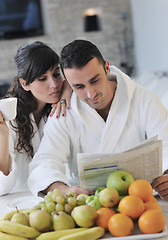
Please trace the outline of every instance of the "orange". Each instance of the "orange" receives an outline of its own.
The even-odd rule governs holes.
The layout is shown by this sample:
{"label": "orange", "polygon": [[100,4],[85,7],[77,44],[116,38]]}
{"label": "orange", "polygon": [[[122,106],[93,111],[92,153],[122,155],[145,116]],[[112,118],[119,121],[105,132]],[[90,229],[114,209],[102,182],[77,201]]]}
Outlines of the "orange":
{"label": "orange", "polygon": [[136,180],[130,184],[130,185],[128,189],[129,196],[130,195],[137,196],[141,198],[144,201],[149,201],[153,194],[153,189],[150,183],[147,181],[143,179],[138,179]]}
{"label": "orange", "polygon": [[126,196],[122,199],[120,201],[118,206],[119,208],[120,213],[121,213],[125,214],[133,219],[136,219],[144,212],[145,208],[143,201],[138,197],[136,196],[128,196],[130,195]]}
{"label": "orange", "polygon": [[138,221],[138,225],[142,233],[149,234],[159,233],[159,232],[163,231],[165,224],[165,219],[163,213],[160,211],[152,209],[153,210],[148,210],[143,213],[140,217]]}
{"label": "orange", "polygon": [[105,228],[105,230],[108,230],[108,222],[111,216],[112,216],[117,213],[113,210],[109,208],[104,207],[99,209],[95,212],[97,212],[97,216],[95,224],[98,226]]}
{"label": "orange", "polygon": [[157,202],[157,200],[153,195],[147,200],[150,201]]}
{"label": "orange", "polygon": [[126,215],[121,213],[118,213],[114,215],[109,219],[108,225],[108,229],[111,234],[116,237],[128,236],[132,234],[134,228],[134,224],[132,219]]}
{"label": "orange", "polygon": [[156,209],[162,211],[160,206],[158,202],[150,201],[146,201],[145,203],[144,201],[145,211],[151,209]]}

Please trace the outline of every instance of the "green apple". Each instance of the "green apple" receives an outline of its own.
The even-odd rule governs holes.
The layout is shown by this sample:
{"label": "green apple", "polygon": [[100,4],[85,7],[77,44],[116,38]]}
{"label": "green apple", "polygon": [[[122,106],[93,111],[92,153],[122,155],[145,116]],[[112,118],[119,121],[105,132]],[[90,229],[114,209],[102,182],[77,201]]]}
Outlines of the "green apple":
{"label": "green apple", "polygon": [[89,196],[89,195],[82,193],[78,195],[77,198],[77,203],[78,207],[80,205],[85,205],[86,203],[86,201]]}
{"label": "green apple", "polygon": [[102,190],[106,187],[104,186],[99,187],[97,190],[96,188],[95,195],[97,195],[98,196],[101,190]]}
{"label": "green apple", "polygon": [[99,200],[99,196],[93,195],[92,195],[88,197],[86,201],[86,204],[93,207],[97,210],[102,207],[102,205]]}
{"label": "green apple", "polygon": [[128,172],[126,171],[120,170],[119,170],[112,172],[108,177],[106,182],[106,186],[109,187],[114,188],[118,191],[119,195],[127,195],[128,193],[128,188],[129,186],[134,180],[133,176]]}

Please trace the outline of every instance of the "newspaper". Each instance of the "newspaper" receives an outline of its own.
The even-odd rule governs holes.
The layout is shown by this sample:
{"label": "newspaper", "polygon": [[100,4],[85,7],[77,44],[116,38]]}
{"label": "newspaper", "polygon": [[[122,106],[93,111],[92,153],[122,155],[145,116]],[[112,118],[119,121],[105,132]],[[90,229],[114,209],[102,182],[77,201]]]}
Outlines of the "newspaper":
{"label": "newspaper", "polygon": [[157,139],[157,137],[153,138],[145,141],[135,147],[128,150],[124,152],[117,154],[106,154],[102,153],[94,154],[83,153],[79,153],[77,157],[78,161],[78,169],[80,180],[80,186],[86,189],[95,190],[101,186],[105,186],[107,178],[109,174],[116,170],[123,170],[128,172],[136,179],[145,179],[151,183],[153,179],[162,174],[162,141]]}

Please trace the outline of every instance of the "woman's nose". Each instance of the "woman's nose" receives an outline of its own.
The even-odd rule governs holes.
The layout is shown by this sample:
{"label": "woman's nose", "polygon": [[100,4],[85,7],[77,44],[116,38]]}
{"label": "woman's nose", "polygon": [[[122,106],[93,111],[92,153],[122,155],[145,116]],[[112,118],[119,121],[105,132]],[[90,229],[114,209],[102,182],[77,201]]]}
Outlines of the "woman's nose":
{"label": "woman's nose", "polygon": [[49,82],[51,89],[53,87],[57,87],[58,86],[57,82],[54,77],[50,77]]}

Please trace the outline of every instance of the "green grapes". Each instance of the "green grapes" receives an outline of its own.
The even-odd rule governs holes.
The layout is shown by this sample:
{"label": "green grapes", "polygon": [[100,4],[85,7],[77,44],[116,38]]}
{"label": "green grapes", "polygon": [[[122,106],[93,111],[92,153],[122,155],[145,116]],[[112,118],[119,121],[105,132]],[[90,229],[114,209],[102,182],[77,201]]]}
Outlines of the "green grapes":
{"label": "green grapes", "polygon": [[55,207],[56,212],[60,212],[64,210],[64,206],[61,204],[57,203]]}
{"label": "green grapes", "polygon": [[65,200],[65,196],[62,194],[60,194],[60,195],[56,197],[56,202],[60,204],[63,204]]}
{"label": "green grapes", "polygon": [[77,203],[77,199],[74,197],[69,197],[67,201],[71,206],[75,207]]}
{"label": "green grapes", "polygon": [[38,202],[37,208],[42,210],[47,211],[51,214],[51,216],[55,213],[57,213],[63,211],[69,214],[72,212],[73,208],[79,205],[83,205],[87,203],[85,203],[85,198],[81,197],[83,196],[76,197],[78,198],[74,197],[74,192],[70,192],[66,195],[63,195],[60,191],[59,189],[54,189],[53,191],[49,191],[46,196],[45,194],[44,201]]}
{"label": "green grapes", "polygon": [[50,212],[54,211],[56,206],[54,202],[50,202],[46,204],[47,210]]}
{"label": "green grapes", "polygon": [[67,204],[64,205],[64,211],[67,213],[71,213],[72,209],[73,211],[73,206],[67,203]]}

